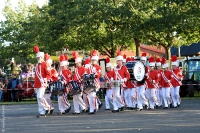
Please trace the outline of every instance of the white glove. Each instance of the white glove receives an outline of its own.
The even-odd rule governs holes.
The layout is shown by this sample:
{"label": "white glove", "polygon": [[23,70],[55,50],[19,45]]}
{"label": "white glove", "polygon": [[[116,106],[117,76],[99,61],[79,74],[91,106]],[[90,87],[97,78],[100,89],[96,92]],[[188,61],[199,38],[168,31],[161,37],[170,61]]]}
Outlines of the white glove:
{"label": "white glove", "polygon": [[63,84],[65,84],[65,82],[63,81],[60,82]]}
{"label": "white glove", "polygon": [[124,79],[119,80],[122,82],[124,82]]}
{"label": "white glove", "polygon": [[127,78],[124,78],[124,82],[128,81],[127,80]]}
{"label": "white glove", "polygon": [[114,81],[113,77],[109,80]]}
{"label": "white glove", "polygon": [[155,80],[151,81],[154,83],[155,83]]}
{"label": "white glove", "polygon": [[44,80],[42,79],[39,80],[41,81],[39,82],[44,83]]}
{"label": "white glove", "polygon": [[148,77],[150,75],[147,73],[144,75]]}

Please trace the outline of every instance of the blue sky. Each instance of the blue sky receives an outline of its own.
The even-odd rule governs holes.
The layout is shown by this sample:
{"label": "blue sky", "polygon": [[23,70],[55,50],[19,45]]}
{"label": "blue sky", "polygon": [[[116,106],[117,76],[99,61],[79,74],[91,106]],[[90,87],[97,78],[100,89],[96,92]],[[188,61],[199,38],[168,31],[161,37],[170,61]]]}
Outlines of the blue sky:
{"label": "blue sky", "polygon": [[[37,2],[39,6],[41,6],[47,2],[49,0],[23,0],[29,5],[31,5],[33,1],[36,1]],[[3,17],[2,11],[5,5],[5,2],[8,0],[0,0],[0,20],[5,20],[4,15]],[[10,2],[11,2],[13,7],[17,7],[19,0],[10,0]]]}

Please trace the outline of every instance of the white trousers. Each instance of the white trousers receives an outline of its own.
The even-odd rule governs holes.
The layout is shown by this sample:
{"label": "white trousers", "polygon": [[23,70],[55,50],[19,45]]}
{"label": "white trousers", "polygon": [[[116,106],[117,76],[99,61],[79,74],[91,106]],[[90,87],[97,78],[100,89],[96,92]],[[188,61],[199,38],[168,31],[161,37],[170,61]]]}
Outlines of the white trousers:
{"label": "white trousers", "polygon": [[148,101],[145,95],[145,86],[143,85],[139,86],[136,87],[137,91],[137,94],[138,104],[137,108],[142,109],[143,109],[143,104],[146,105],[148,105]]}
{"label": "white trousers", "polygon": [[95,111],[94,110],[98,111],[96,110],[98,110],[98,106],[97,99],[96,92],[92,92],[88,94],[88,98],[90,110],[90,113]]}
{"label": "white trousers", "polygon": [[146,89],[146,96],[149,102],[149,107],[152,109],[154,109],[154,106],[157,105],[158,105],[158,101],[156,95],[156,89],[151,89],[153,88],[150,89]]}
{"label": "white trousers", "polygon": [[46,112],[46,110],[50,110],[50,105],[49,105],[44,97],[45,89],[47,88],[42,87],[40,88],[36,88],[35,90],[37,95],[38,109],[39,113],[41,114],[45,114]]}
{"label": "white trousers", "polygon": [[158,88],[157,93],[157,98],[159,103],[158,106],[161,106],[163,101],[163,93],[162,88]]}
{"label": "white trousers", "polygon": [[113,90],[113,102],[114,110],[117,110],[122,107],[125,106],[122,98],[120,95],[120,87],[114,87]]}
{"label": "white trousers", "polygon": [[58,106],[59,110],[61,113],[65,113],[65,109],[66,111],[70,106],[70,104],[67,98],[66,94],[61,94],[63,95],[58,95]]}
{"label": "white trousers", "polygon": [[51,111],[53,108],[54,110],[54,104],[52,102],[51,97],[51,93],[47,94],[44,94],[44,97],[47,102],[50,106]]}
{"label": "white trousers", "polygon": [[110,102],[113,106],[113,101],[112,88],[110,89],[106,89],[105,102],[106,109],[110,109]]}
{"label": "white trousers", "polygon": [[176,107],[178,103],[179,105],[180,103],[180,97],[179,92],[180,86],[176,86],[171,89],[172,102],[174,107]]}
{"label": "white trousers", "polygon": [[164,88],[162,88],[163,95],[164,107],[168,107],[170,103],[170,88],[168,87]]}
{"label": "white trousers", "polygon": [[126,89],[124,93],[125,95],[125,99],[126,105],[127,107],[131,107],[135,108],[137,103],[137,97],[136,92],[136,88],[129,88],[127,89]]}
{"label": "white trousers", "polygon": [[88,110],[89,106],[89,104],[88,95],[84,93],[83,94],[83,100],[86,106],[86,110]]}
{"label": "white trousers", "polygon": [[[73,103],[74,103],[74,112],[76,112],[76,113],[80,113],[80,108],[83,110],[86,109],[86,104],[84,102],[82,98],[82,93],[81,94],[77,94],[73,96]],[[79,107],[81,107],[79,108]]]}

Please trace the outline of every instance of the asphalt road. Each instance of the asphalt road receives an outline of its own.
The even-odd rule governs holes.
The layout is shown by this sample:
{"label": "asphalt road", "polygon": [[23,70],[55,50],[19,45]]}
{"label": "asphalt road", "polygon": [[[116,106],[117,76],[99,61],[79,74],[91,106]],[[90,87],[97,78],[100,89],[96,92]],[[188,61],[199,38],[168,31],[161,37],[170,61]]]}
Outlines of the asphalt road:
{"label": "asphalt road", "polygon": [[21,105],[0,105],[0,125],[1,131],[8,133],[38,133],[42,132],[51,133],[57,133],[66,132],[70,133],[91,132],[112,132],[114,133],[119,132],[128,133],[132,132],[137,133],[200,133],[200,102],[199,98],[194,100],[182,100],[181,107],[173,109],[173,108],[165,110],[161,109],[151,110],[153,111],[146,110],[142,111],[126,110],[122,112],[117,113],[113,113],[110,111],[105,111],[104,106],[94,115],[89,115],[86,113],[78,115],[72,115],[73,107],[69,114],[59,116],[55,113],[58,112],[57,104],[55,104],[56,109],[54,114],[49,115],[45,118],[36,118],[36,115],[38,115],[37,108],[37,104]]}

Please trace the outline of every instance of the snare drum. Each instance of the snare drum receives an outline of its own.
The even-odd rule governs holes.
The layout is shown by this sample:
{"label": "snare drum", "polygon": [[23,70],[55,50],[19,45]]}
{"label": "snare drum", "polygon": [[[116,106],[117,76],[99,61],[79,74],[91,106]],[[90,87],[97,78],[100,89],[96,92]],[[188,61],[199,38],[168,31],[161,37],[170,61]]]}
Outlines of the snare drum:
{"label": "snare drum", "polygon": [[58,82],[54,82],[53,85],[52,94],[55,95],[62,95],[64,92],[65,87],[59,80]]}
{"label": "snare drum", "polygon": [[111,86],[110,82],[101,82],[101,88],[110,88]]}
{"label": "snare drum", "polygon": [[117,80],[114,80],[113,82],[113,86],[116,87],[120,87],[121,85],[121,81]]}
{"label": "snare drum", "polygon": [[71,96],[78,94],[82,93],[81,92],[80,85],[75,81],[70,81],[70,86],[71,84],[72,89],[69,94]]}

